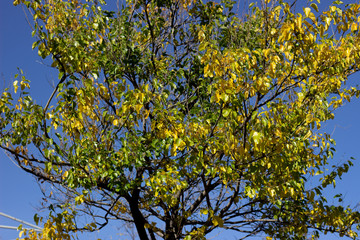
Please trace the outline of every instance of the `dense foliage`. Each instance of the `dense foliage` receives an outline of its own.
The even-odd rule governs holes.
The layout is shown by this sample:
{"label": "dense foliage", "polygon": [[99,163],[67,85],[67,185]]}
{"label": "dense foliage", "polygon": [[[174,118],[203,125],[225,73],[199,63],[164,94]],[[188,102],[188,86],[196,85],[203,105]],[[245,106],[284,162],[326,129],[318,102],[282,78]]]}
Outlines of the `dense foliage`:
{"label": "dense foliage", "polygon": [[[104,0],[15,0],[14,5],[23,4],[32,15],[35,40],[33,46],[59,73],[59,81],[45,106],[38,105],[29,94],[30,81],[20,74],[14,84],[15,95],[9,90],[3,91],[0,101],[0,147],[15,159],[20,167],[56,189],[46,193],[51,215],[44,221],[44,232],[23,231],[28,239],[68,239],[72,232],[101,229],[112,219],[125,223],[134,223],[139,239],[205,239],[208,234],[222,229],[242,237],[264,234],[270,238],[283,239],[304,239],[310,236],[318,236],[320,232],[333,232],[355,238],[360,220],[360,213],[347,207],[329,205],[323,195],[324,188],[335,183],[337,177],[348,171],[351,162],[331,167],[334,142],[321,128],[322,123],[334,117],[334,110],[360,93],[356,87],[345,85],[348,76],[359,71],[360,51],[360,4],[343,5],[337,0],[324,11],[319,11],[317,3],[311,2],[303,7],[294,2],[263,0],[243,9],[240,3],[223,0],[219,1],[183,0],[128,0],[119,4],[117,9],[109,11]],[[75,220],[85,214],[89,222],[82,226]]]}

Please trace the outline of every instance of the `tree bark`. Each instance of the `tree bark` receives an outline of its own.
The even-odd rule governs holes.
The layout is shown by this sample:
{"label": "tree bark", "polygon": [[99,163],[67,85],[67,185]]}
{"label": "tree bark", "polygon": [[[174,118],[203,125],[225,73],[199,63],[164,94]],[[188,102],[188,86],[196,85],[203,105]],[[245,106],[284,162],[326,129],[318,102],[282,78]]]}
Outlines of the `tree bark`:
{"label": "tree bark", "polygon": [[173,221],[170,216],[170,218],[167,222],[166,220],[166,229],[165,238],[163,239],[168,240],[176,240],[175,232],[174,230]]}
{"label": "tree bark", "polygon": [[139,209],[138,204],[138,198],[133,196],[134,197],[129,198],[128,201],[130,208],[131,213],[139,236],[140,240],[149,240],[149,238],[146,231],[145,226],[146,221],[144,217]]}

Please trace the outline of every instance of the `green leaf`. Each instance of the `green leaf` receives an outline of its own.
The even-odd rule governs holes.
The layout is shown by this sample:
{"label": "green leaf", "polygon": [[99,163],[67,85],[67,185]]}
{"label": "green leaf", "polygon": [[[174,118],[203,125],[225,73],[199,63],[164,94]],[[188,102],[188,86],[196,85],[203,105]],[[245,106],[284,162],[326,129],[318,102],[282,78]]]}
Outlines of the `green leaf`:
{"label": "green leaf", "polygon": [[261,135],[260,133],[256,131],[252,131],[251,136],[252,139],[255,144],[259,144],[260,143]]}
{"label": "green leaf", "polygon": [[222,114],[224,118],[225,116],[225,118],[228,117],[231,112],[231,109],[224,109]]}

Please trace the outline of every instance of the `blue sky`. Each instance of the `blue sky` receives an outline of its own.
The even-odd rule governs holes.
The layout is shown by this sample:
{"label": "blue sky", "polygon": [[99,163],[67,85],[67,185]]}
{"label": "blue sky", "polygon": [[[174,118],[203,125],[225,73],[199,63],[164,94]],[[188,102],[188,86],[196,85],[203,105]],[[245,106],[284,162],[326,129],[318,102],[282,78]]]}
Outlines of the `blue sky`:
{"label": "blue sky", "polygon": [[[51,82],[57,80],[57,72],[55,72],[43,63],[41,58],[37,56],[37,51],[30,49],[33,41],[31,37],[31,29],[27,22],[22,8],[12,6],[12,0],[0,0],[0,90],[12,86],[13,77],[17,72],[17,67],[22,68],[27,78],[31,80],[31,88],[32,96],[37,99],[37,103],[45,103],[52,91]],[[337,143],[336,149],[337,151],[333,160],[334,163],[343,162],[352,157],[356,159],[354,162],[355,166],[351,168],[348,174],[343,176],[343,180],[337,182],[337,186],[335,190],[331,189],[327,190],[326,194],[331,195],[335,193],[342,193],[345,197],[344,205],[349,204],[354,207],[360,202],[360,127],[360,100],[354,98],[353,102],[345,104],[343,107],[335,112],[335,120],[326,123],[325,127],[328,133],[332,133]],[[38,212],[42,195],[39,186],[34,178],[28,174],[20,170],[3,152],[0,152],[0,211],[29,222],[33,222],[33,215]],[[117,234],[116,224],[105,229],[104,233],[96,233],[83,239],[95,239],[99,237],[106,239],[124,239]],[[6,230],[0,228],[0,240],[17,239],[18,233],[14,230]],[[7,225],[18,226],[17,222],[12,221],[0,216],[0,225]],[[360,78],[360,73],[350,77],[350,83],[357,84]],[[321,239],[338,239],[334,236],[330,237],[326,236]],[[235,239],[231,237],[227,239]]]}
{"label": "blue sky", "polygon": [[[27,22],[23,11],[21,7],[14,7],[11,0],[3,0],[0,4],[0,91],[10,86],[13,80],[13,76],[17,71],[17,67],[21,67],[24,71],[27,77],[32,80],[32,91],[38,99],[46,99],[46,95],[51,88],[47,81],[52,75],[49,68],[37,62],[40,60],[36,52],[31,50],[31,46],[33,41],[31,37],[31,29]],[[0,154],[0,211],[29,222],[33,222],[33,216],[37,211],[42,195],[39,186],[34,178],[20,169],[1,151]],[[16,239],[18,233],[14,230],[10,230],[0,229],[0,240]],[[0,216],[0,225],[18,226],[18,222],[10,221],[5,218]]]}

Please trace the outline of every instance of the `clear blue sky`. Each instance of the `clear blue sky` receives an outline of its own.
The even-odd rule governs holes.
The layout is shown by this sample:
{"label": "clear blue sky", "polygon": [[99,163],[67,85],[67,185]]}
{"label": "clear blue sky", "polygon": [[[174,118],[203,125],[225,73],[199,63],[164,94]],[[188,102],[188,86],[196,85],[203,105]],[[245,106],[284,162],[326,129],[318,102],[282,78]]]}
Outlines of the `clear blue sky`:
{"label": "clear blue sky", "polygon": [[[21,7],[14,7],[11,0],[0,0],[0,92],[6,87],[12,86],[13,77],[17,72],[17,67],[23,68],[27,78],[31,80],[31,88],[32,96],[36,99],[38,103],[44,103],[52,92],[51,82],[57,80],[57,72],[52,71],[50,68],[42,63],[42,59],[37,56],[37,51],[32,51],[31,47],[33,40],[31,37],[31,29],[27,22],[23,11]],[[343,193],[345,197],[345,205],[349,204],[354,207],[360,202],[360,127],[360,101],[354,98],[353,102],[347,104],[335,113],[335,120],[329,122],[325,124],[328,132],[332,133],[337,143],[336,147],[337,151],[333,160],[334,164],[340,161],[344,162],[352,156],[357,160],[353,161],[355,165],[348,174],[344,176],[342,181],[338,181],[336,190],[329,189],[327,193],[329,196],[335,193]],[[33,215],[38,212],[38,208],[42,197],[39,187],[35,179],[15,166],[7,156],[2,152],[0,152],[0,211],[29,222],[33,222]],[[83,239],[95,239],[98,237],[105,239],[121,239],[126,239],[119,236],[114,225],[105,229],[104,234],[93,234]],[[10,230],[0,229],[0,240],[17,239],[18,233],[14,230]],[[0,225],[8,225],[17,226],[17,223],[0,216]],[[357,84],[360,78],[360,73],[351,77],[351,83]],[[321,239],[337,239],[337,237],[327,235]],[[321,1],[324,4],[331,1]],[[226,239],[234,239],[232,236]]]}

